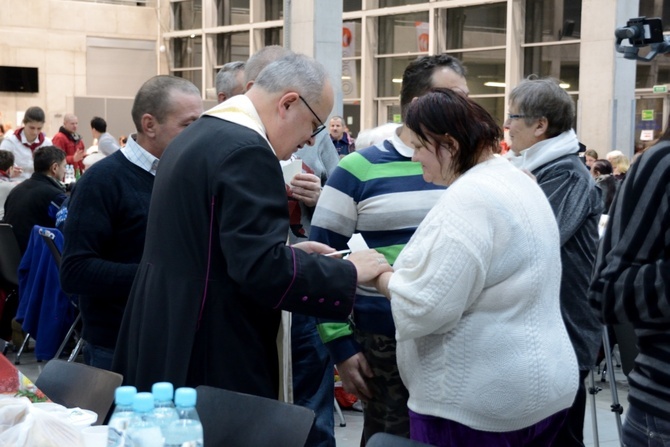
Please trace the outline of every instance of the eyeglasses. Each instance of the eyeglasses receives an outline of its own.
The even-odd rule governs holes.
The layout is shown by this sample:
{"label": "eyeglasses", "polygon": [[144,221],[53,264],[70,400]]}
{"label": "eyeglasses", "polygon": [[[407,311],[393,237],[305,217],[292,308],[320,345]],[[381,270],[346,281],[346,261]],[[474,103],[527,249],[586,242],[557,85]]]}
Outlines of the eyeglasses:
{"label": "eyeglasses", "polygon": [[299,97],[307,107],[317,120],[320,124],[312,133],[311,136],[312,139],[314,137],[326,128],[326,126],[321,120],[318,116],[309,105],[305,99],[300,95],[299,96]]}
{"label": "eyeglasses", "polygon": [[527,118],[527,116],[522,114],[508,114],[508,119],[520,119]]}

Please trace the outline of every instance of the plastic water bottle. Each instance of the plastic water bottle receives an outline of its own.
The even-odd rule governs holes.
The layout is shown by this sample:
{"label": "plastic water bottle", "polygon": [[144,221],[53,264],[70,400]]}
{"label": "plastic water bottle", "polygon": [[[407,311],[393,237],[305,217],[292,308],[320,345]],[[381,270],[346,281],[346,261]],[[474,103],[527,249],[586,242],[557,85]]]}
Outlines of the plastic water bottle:
{"label": "plastic water bottle", "polygon": [[133,400],[137,392],[135,386],[122,386],[115,389],[115,408],[109,421],[108,442],[108,447],[122,447],[126,445],[125,440],[125,433],[128,426],[133,415]]}
{"label": "plastic water bottle", "polygon": [[134,413],[126,431],[127,446],[138,447],[163,447],[163,437],[160,429],[153,418],[154,400],[153,395],[148,392],[140,392],[135,395],[133,401],[133,409]]}
{"label": "plastic water bottle", "polygon": [[152,387],[152,392],[154,399],[154,403],[153,416],[163,435],[165,438],[165,431],[168,425],[179,418],[173,402],[174,388],[172,384],[168,382],[157,382]]}
{"label": "plastic water bottle", "polygon": [[179,419],[171,423],[168,427],[166,432],[165,447],[203,447],[203,429],[195,407],[197,398],[196,389],[183,387],[176,390],[175,397],[176,406]]}

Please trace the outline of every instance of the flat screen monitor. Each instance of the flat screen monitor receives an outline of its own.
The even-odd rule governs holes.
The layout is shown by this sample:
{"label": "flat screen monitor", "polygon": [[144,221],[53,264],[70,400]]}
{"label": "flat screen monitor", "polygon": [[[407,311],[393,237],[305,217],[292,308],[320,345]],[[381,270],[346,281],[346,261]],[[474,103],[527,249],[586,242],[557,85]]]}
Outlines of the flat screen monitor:
{"label": "flat screen monitor", "polygon": [[0,91],[9,92],[37,93],[39,89],[38,86],[38,68],[32,67],[0,66]]}

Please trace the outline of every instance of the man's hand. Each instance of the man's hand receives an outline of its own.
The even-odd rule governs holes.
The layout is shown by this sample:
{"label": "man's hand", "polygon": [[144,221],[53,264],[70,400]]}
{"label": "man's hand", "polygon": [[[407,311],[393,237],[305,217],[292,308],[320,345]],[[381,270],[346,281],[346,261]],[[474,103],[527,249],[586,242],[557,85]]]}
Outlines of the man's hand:
{"label": "man's hand", "polygon": [[320,178],[313,174],[304,173],[296,174],[291,181],[290,188],[290,192],[293,197],[310,207],[315,207],[319,198],[321,190],[321,185]]}
{"label": "man's hand", "polygon": [[336,365],[339,374],[342,381],[343,387],[346,392],[353,394],[364,402],[373,397],[366,383],[366,378],[373,378],[374,374],[363,354],[359,352],[353,356]]}
{"label": "man's hand", "polygon": [[382,254],[372,249],[371,249],[352,252],[347,259],[355,265],[357,272],[357,283],[362,285],[371,284],[371,282],[381,274],[385,272],[392,272],[393,269]]}
{"label": "man's hand", "polygon": [[84,159],[85,154],[85,150],[83,149],[78,149],[73,155],[73,161],[75,162],[79,162]]}

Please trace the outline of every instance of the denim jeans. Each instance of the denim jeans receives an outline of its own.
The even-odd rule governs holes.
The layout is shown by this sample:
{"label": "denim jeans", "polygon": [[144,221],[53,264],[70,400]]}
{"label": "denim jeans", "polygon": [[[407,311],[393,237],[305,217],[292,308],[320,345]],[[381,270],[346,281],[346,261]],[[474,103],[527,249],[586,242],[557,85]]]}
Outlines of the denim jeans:
{"label": "denim jeans", "polygon": [[111,370],[114,353],[114,350],[91,344],[87,342],[84,347],[84,361],[87,365],[107,370]]}
{"label": "denim jeans", "polygon": [[670,420],[656,417],[636,408],[632,405],[627,409],[625,420],[623,426],[623,444],[627,447],[670,447]]}
{"label": "denim jeans", "polygon": [[306,443],[306,447],[335,447],[334,424],[334,367],[329,354],[318,334],[316,327],[316,318],[294,313],[292,315],[291,332],[294,398],[294,403],[311,409],[315,412],[315,420]]}

